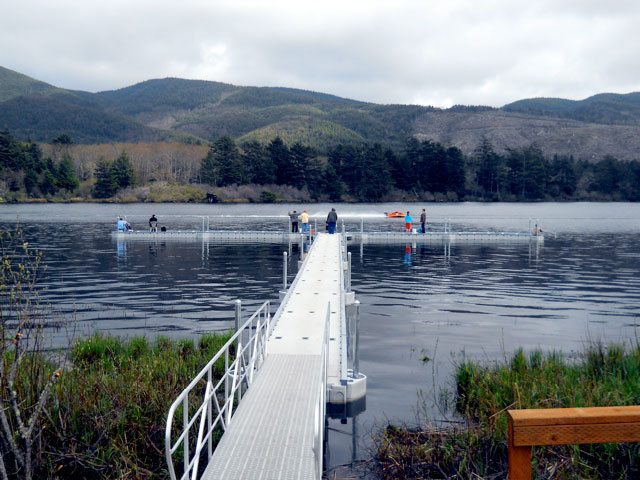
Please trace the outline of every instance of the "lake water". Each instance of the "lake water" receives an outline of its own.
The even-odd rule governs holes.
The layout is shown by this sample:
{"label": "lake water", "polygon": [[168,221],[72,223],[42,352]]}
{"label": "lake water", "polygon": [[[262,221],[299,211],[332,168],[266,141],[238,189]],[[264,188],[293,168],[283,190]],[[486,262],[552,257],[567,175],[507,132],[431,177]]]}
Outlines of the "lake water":
{"label": "lake water", "polygon": [[[414,420],[420,389],[427,399],[435,397],[433,390],[448,386],[456,360],[463,355],[494,361],[519,347],[577,351],[590,339],[626,341],[636,338],[640,324],[640,203],[570,203],[494,204],[464,203],[456,204],[426,204],[430,228],[439,230],[448,217],[454,230],[527,231],[530,219],[537,219],[547,238],[540,249],[527,244],[453,245],[448,253],[442,246],[382,245],[349,246],[353,257],[352,285],[360,302],[360,370],[368,375],[367,410],[357,418],[360,449],[368,444],[367,436],[376,423]],[[281,281],[283,245],[218,245],[199,242],[117,242],[109,236],[118,215],[125,215],[135,228],[145,229],[148,217],[154,212],[169,229],[201,229],[202,216],[208,216],[211,229],[286,229],[288,209],[307,210],[323,229],[325,216],[333,205],[349,230],[360,229],[362,219],[365,230],[401,230],[403,221],[385,219],[382,211],[411,210],[417,220],[422,204],[299,205],[50,205],[0,205],[0,228],[13,229],[18,218],[30,243],[44,252],[45,271],[41,282],[42,296],[61,316],[75,316],[80,335],[98,329],[118,335],[143,334],[147,335],[194,336],[205,331],[224,330],[233,325],[233,300],[240,298],[247,313],[268,298],[276,302]],[[345,426],[332,421],[330,436],[330,465],[340,465],[352,459],[352,421]],[[293,245],[290,272],[294,274],[299,252]],[[65,338],[62,332],[51,332],[59,343]],[[356,456],[366,457],[364,449]]]}

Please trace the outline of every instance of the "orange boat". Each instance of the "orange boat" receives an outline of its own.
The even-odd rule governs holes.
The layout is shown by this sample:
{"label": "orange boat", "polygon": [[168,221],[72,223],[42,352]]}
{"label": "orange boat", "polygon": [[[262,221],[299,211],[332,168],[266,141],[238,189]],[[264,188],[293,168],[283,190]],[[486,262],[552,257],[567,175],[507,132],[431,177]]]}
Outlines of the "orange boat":
{"label": "orange boat", "polygon": [[384,212],[387,217],[390,218],[403,218],[407,215],[404,213],[399,211],[396,211],[392,212]]}

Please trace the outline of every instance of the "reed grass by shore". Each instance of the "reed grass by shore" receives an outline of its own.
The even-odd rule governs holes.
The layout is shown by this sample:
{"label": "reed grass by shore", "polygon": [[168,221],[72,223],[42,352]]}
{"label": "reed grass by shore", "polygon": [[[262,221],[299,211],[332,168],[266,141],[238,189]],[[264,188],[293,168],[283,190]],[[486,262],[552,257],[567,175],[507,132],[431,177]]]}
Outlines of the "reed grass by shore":
{"label": "reed grass by shore", "polygon": [[[126,479],[167,478],[164,451],[164,432],[167,412],[172,402],[193,377],[227,341],[230,334],[204,334],[197,342],[189,339],[171,340],[162,336],[152,341],[143,337],[124,339],[98,334],[77,342],[70,353],[71,359],[70,366],[60,372],[42,421],[34,467],[35,478],[114,479]],[[58,367],[40,354],[29,358],[33,368],[47,369],[51,374]],[[37,391],[30,392],[28,369],[17,383],[22,398],[32,395],[37,395]]]}
{"label": "reed grass by shore", "polygon": [[[596,343],[588,346],[578,358],[570,359],[561,353],[535,351],[528,354],[521,350],[517,351],[510,360],[492,365],[484,365],[467,360],[457,366],[454,404],[462,425],[454,427],[425,426],[421,428],[411,428],[389,425],[377,436],[376,443],[379,474],[386,479],[451,478],[507,478],[507,409],[604,406],[640,404],[640,344],[626,345]],[[640,478],[640,444],[596,444],[592,445],[533,448],[533,466],[537,479],[577,478],[629,479]]]}

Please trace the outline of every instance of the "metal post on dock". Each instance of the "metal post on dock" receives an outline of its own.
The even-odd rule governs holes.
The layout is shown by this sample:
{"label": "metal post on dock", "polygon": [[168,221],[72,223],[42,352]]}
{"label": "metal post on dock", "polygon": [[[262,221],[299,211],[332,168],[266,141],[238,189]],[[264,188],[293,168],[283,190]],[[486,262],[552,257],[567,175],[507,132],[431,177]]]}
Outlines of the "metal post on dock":
{"label": "metal post on dock", "polygon": [[348,251],[347,256],[347,292],[351,292],[351,273],[352,253]]}
{"label": "metal post on dock", "polygon": [[362,217],[361,219],[361,227],[360,231],[362,235],[364,232],[364,222]]}
{"label": "metal post on dock", "polygon": [[[239,329],[242,324],[241,318],[242,314],[241,309],[241,300],[237,299],[234,303],[235,303],[235,332],[237,333]],[[240,362],[239,356],[243,354],[239,351],[242,340],[241,335],[236,338],[236,362]],[[240,403],[242,396],[242,386],[241,382],[238,382],[237,398],[237,402]]]}
{"label": "metal post on dock", "polygon": [[529,218],[528,231],[530,238],[532,235],[532,225],[531,227],[532,220],[533,219]]}
{"label": "metal post on dock", "polygon": [[241,300],[237,299],[234,301],[235,305],[235,324],[234,333],[236,333],[239,329],[240,324],[241,326]]}
{"label": "metal post on dock", "polygon": [[314,219],[314,234],[313,236],[314,238],[317,237],[318,233],[317,226],[317,219]]}
{"label": "metal post on dock", "polygon": [[287,233],[292,232],[291,218],[292,217],[288,216],[288,228]]}
{"label": "metal post on dock", "polygon": [[205,219],[203,215],[202,220],[202,231],[204,234],[205,228]]}
{"label": "metal post on dock", "polygon": [[207,216],[207,232],[209,232],[210,228],[210,218],[211,217]]}
{"label": "metal post on dock", "polygon": [[359,359],[358,355],[359,339],[359,315],[360,301],[356,299],[354,303],[355,308],[354,329],[354,336],[353,349],[354,347],[353,356],[353,377],[357,378],[359,371]]}
{"label": "metal post on dock", "polygon": [[286,251],[284,251],[283,254],[283,292],[286,292],[287,288],[287,259],[288,255]]}
{"label": "metal post on dock", "polygon": [[341,220],[342,226],[342,232],[344,235],[345,231],[345,225],[344,220]]}

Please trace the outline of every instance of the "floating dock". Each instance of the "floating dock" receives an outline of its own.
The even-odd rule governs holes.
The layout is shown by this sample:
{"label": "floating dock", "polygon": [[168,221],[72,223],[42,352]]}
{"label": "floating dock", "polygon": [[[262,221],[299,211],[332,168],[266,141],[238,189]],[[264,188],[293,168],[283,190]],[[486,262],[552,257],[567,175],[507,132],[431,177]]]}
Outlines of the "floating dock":
{"label": "floating dock", "polygon": [[[441,232],[414,233],[396,232],[364,232],[360,231],[350,232],[346,231],[345,235],[349,243],[378,244],[406,244],[410,243],[425,244],[489,244],[512,243],[529,243],[544,244],[544,235],[532,235],[525,232]],[[112,232],[112,237],[118,241],[198,241],[214,243],[269,243],[278,244],[297,243],[308,240],[310,234],[284,232],[280,231],[223,231],[173,231],[152,233],[147,231]]]}
{"label": "floating dock", "polygon": [[544,236],[517,232],[428,232],[424,234],[420,233],[388,232],[356,232],[347,234],[351,242],[355,243],[374,244],[406,244],[410,243],[425,244],[487,244],[510,243],[536,243],[540,244],[544,243]]}

